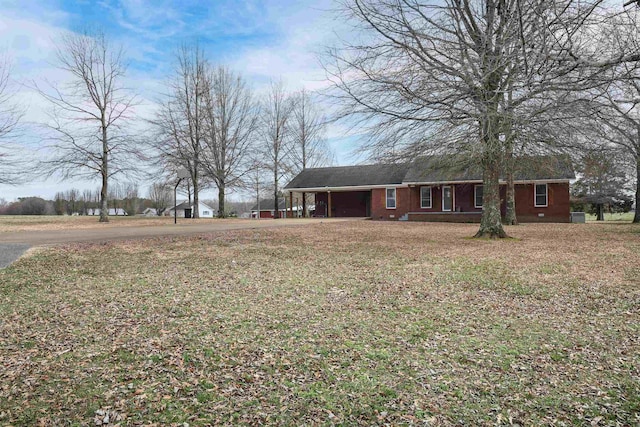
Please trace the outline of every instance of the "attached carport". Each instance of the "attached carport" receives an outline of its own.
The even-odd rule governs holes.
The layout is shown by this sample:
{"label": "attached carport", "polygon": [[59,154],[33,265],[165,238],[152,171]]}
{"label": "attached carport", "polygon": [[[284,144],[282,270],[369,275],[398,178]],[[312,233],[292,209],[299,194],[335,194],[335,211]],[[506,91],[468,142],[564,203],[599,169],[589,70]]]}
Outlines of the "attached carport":
{"label": "attached carport", "polygon": [[387,165],[365,165],[306,169],[299,173],[284,189],[288,192],[289,204],[292,205],[293,193],[303,194],[302,200],[305,200],[304,194],[313,193],[315,196],[315,216],[332,217],[370,217],[372,209],[372,190],[400,185],[407,170],[407,164],[389,164]]}
{"label": "attached carport", "polygon": [[315,192],[316,205],[315,212],[315,216],[332,217],[371,217],[371,190],[361,190],[359,191],[337,191]]}

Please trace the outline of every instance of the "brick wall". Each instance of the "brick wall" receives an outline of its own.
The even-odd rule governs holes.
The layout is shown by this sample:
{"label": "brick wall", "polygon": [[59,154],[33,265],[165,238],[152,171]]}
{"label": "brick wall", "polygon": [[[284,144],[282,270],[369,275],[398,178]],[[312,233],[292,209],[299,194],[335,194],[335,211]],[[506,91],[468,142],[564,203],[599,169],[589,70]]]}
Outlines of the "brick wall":
{"label": "brick wall", "polygon": [[519,184],[515,186],[516,198],[516,214],[519,222],[570,222],[569,183],[550,183],[548,186],[548,207],[534,207],[534,194],[535,188],[534,184]]}
{"label": "brick wall", "polygon": [[399,218],[410,210],[410,188],[402,187],[404,188],[396,188],[396,209],[386,209],[386,188],[381,188],[373,189],[371,192],[371,218],[377,220],[398,220]]}

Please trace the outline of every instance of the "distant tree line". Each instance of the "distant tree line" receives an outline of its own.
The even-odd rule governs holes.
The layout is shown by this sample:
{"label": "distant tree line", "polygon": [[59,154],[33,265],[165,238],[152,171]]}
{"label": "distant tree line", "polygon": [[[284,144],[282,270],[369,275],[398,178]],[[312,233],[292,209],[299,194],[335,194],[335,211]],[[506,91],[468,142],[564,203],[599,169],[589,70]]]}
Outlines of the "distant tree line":
{"label": "distant tree line", "polygon": [[[227,216],[226,200],[229,192],[252,187],[257,172],[262,185],[278,193],[284,180],[304,168],[331,162],[332,156],[324,138],[325,117],[319,113],[314,95],[307,91],[287,92],[282,83],[272,83],[268,94],[257,96],[244,76],[223,65],[213,64],[197,45],[185,45],[176,50],[173,70],[161,91],[158,113],[151,119],[140,117],[136,110],[140,102],[135,93],[126,87],[127,68],[123,47],[112,43],[103,32],[66,33],[59,40],[55,50],[56,66],[68,76],[66,84],[32,82],[31,86],[48,106],[48,120],[41,125],[43,146],[37,170],[52,178],[100,180],[98,192],[82,193],[72,190],[57,194],[54,203],[55,213],[86,212],[90,207],[100,209],[100,222],[107,222],[109,208],[120,208],[134,212],[139,210],[140,198],[132,188],[122,189],[114,180],[118,178],[137,179],[152,176],[155,183],[148,193],[154,207],[160,214],[168,207],[168,195],[176,184],[178,172],[184,170],[189,175],[182,188],[194,204],[198,203],[202,189],[218,188],[218,217]],[[13,94],[9,89],[9,63],[0,61],[0,183],[16,183],[17,161],[5,141],[16,133],[22,112],[13,101]],[[271,179],[265,176],[271,170]]]}
{"label": "distant tree line", "polygon": [[54,214],[54,209],[53,202],[37,197],[23,197],[14,202],[8,203],[4,200],[0,200],[0,215],[50,215]]}

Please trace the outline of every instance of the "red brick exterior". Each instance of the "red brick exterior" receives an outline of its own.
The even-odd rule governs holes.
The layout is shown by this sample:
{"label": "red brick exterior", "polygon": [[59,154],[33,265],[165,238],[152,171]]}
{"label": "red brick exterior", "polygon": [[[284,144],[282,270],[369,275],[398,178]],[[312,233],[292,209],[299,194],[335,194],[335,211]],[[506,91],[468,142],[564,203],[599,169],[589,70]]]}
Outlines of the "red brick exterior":
{"label": "red brick exterior", "polygon": [[519,222],[570,222],[570,210],[569,187],[569,183],[550,183],[548,186],[548,207],[534,207],[534,194],[535,188],[534,184],[524,184],[515,186],[516,206],[516,214]]}
{"label": "red brick exterior", "polygon": [[[275,217],[272,213],[272,211],[266,210],[261,210],[260,213],[260,218],[263,219],[272,219]],[[281,211],[279,211],[279,218],[284,218],[285,216],[285,212]],[[291,218],[291,214],[288,210],[286,213],[286,217]]]}
{"label": "red brick exterior", "polygon": [[[442,185],[431,185],[432,208],[421,208],[420,186],[408,187],[396,187],[396,209],[386,209],[386,188],[377,188],[370,190],[370,205],[367,210],[368,191],[346,192],[331,192],[332,217],[357,216],[368,216],[376,220],[397,220],[407,213],[409,220],[426,221],[479,222],[482,209],[475,207],[474,190],[476,183],[451,184],[453,191],[453,212],[442,212]],[[548,183],[548,207],[534,207],[534,184],[516,184],[516,214],[520,222],[570,222],[569,183]],[[316,193],[316,216],[327,216],[328,193]],[[504,216],[506,209],[506,185],[501,185],[500,192],[502,201],[501,210]]]}
{"label": "red brick exterior", "polygon": [[396,189],[396,209],[386,209],[386,188],[379,188],[371,190],[372,194],[371,199],[371,218],[378,220],[398,220],[400,217],[408,212],[410,207],[409,202],[409,188],[401,187]]}

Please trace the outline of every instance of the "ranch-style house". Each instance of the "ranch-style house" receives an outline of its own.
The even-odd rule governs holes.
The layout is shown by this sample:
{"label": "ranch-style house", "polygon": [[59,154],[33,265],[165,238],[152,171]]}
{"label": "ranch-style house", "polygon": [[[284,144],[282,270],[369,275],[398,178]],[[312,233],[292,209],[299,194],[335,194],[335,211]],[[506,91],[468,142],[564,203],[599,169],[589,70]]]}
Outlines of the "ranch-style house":
{"label": "ranch-style house", "polygon": [[[315,193],[315,215],[327,217],[370,217],[377,220],[394,220],[460,222],[480,222],[483,203],[482,171],[478,165],[439,156],[420,157],[411,163],[393,164],[380,164],[306,169],[299,173],[285,188],[291,202],[293,193]],[[570,222],[569,182],[575,177],[569,158],[558,156],[528,156],[516,158],[514,178],[516,213],[519,222]],[[503,216],[506,210],[506,181],[500,180],[501,207]]]}

